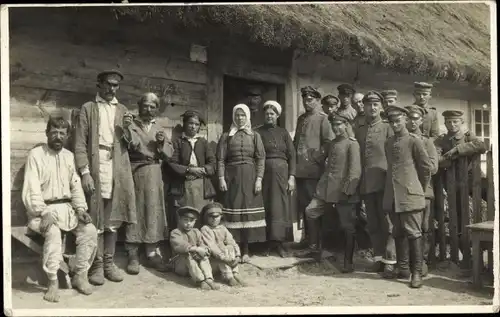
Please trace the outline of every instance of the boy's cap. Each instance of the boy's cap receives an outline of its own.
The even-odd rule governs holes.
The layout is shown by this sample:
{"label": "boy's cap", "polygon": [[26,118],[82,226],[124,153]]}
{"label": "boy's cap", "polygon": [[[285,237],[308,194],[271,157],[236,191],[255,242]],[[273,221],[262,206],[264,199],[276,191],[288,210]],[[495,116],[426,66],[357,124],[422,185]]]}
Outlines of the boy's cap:
{"label": "boy's cap", "polygon": [[189,214],[192,214],[196,216],[194,217],[199,217],[200,213],[199,210],[193,207],[187,206],[183,206],[185,207],[179,207],[181,208],[177,209],[177,213],[179,217]]}

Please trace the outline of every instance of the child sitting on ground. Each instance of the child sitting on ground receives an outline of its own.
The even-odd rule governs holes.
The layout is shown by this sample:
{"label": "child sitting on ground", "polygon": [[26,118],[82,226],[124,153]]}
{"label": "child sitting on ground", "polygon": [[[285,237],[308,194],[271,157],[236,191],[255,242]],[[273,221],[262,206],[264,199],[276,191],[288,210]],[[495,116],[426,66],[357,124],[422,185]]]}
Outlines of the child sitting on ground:
{"label": "child sitting on ground", "polygon": [[203,245],[201,232],[194,225],[199,216],[199,212],[196,208],[185,206],[177,209],[178,219],[178,227],[172,231],[170,235],[170,242],[173,255],[172,262],[175,273],[182,276],[190,276],[195,283],[202,289],[207,290],[216,290],[220,287],[213,281],[212,268],[209,259],[210,253],[209,249]]}
{"label": "child sitting on ground", "polygon": [[241,260],[240,248],[227,228],[221,224],[222,209],[222,205],[218,203],[210,203],[202,208],[202,226],[201,230],[203,243],[210,249],[210,261],[214,270],[220,271],[223,279],[229,286],[236,286],[238,285],[245,286],[246,284],[239,275],[238,264]]}

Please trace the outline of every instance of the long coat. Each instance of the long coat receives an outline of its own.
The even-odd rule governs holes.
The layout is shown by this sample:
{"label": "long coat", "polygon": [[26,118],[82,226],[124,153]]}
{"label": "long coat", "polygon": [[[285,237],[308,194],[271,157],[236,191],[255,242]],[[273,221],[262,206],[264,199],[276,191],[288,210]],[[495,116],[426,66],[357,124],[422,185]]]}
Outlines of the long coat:
{"label": "long coat", "polygon": [[329,146],[328,153],[328,160],[326,168],[318,183],[315,195],[318,198],[330,203],[348,202],[356,202],[360,198],[356,195],[361,174],[360,152],[358,142],[352,137],[347,138],[338,135],[336,139],[332,140]]}
{"label": "long coat", "polygon": [[204,185],[204,199],[214,198],[216,194],[215,188],[212,183],[212,178],[215,174],[216,168],[216,156],[205,138],[200,138],[197,140],[193,150],[189,141],[183,137],[176,139],[173,143],[174,153],[171,159],[168,163],[170,167],[175,173],[174,178],[176,179],[171,180],[170,193],[176,196],[182,196],[184,193],[184,183],[187,169],[189,165],[191,153],[194,151],[199,166],[206,168],[207,176],[203,178]]}
{"label": "long coat", "polygon": [[[89,212],[94,224],[98,230],[104,230],[104,207],[101,192],[99,173],[99,127],[100,123],[98,103],[91,101],[84,104],[81,108],[75,131],[75,158],[76,166],[79,171],[86,166],[88,166],[95,185],[95,190],[93,194],[87,195],[87,201],[89,208]],[[128,151],[126,143],[123,138],[123,125],[122,127],[123,116],[128,109],[122,104],[117,104],[116,109],[114,123],[115,126],[112,156],[113,174],[113,186],[110,221],[120,221],[130,223],[137,223],[136,215],[135,193]]]}
{"label": "long coat", "polygon": [[[420,137],[423,142],[429,158],[431,166],[431,176],[435,175],[438,171],[439,165],[439,159],[438,155],[433,139],[429,137],[422,134],[416,133]],[[434,199],[434,190],[433,183],[431,180],[425,190],[425,194],[426,198],[430,199]]]}
{"label": "long coat", "polygon": [[395,135],[388,139],[385,146],[388,168],[383,201],[383,206],[384,210],[391,210],[394,203],[395,207],[395,212],[405,212],[421,210],[425,209],[425,191],[431,178],[431,163],[423,142],[418,135],[407,133],[399,136]]}

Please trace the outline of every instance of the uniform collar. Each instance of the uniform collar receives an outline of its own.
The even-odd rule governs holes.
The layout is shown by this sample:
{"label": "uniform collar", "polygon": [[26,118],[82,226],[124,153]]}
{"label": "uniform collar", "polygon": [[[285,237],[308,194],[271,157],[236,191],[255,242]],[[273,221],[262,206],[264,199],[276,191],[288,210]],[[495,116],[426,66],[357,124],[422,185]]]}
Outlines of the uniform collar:
{"label": "uniform collar", "polygon": [[118,101],[115,96],[110,102],[109,100],[109,102],[101,97],[99,94],[98,92],[96,95],[96,102],[99,103],[103,103],[113,105],[117,105],[118,103]]}
{"label": "uniform collar", "polygon": [[370,122],[366,121],[365,123],[366,123],[371,127],[381,122],[382,122],[382,118],[380,116],[374,120]]}
{"label": "uniform collar", "polygon": [[400,134],[395,134],[397,138],[400,138],[408,135],[411,133],[406,129]]}
{"label": "uniform collar", "polygon": [[459,140],[463,138],[465,134],[465,132],[461,130],[460,130],[456,133],[452,134],[448,132],[448,135],[450,140],[453,139]]}
{"label": "uniform collar", "polygon": [[423,106],[417,105],[416,103],[412,104],[415,105],[423,109],[424,113],[427,114],[428,112],[429,106],[430,105],[426,104]]}
{"label": "uniform collar", "polygon": [[202,137],[200,134],[196,134],[195,136],[191,137],[187,136],[183,131],[182,135],[182,139],[183,138],[187,140],[194,140],[192,139],[196,140]]}

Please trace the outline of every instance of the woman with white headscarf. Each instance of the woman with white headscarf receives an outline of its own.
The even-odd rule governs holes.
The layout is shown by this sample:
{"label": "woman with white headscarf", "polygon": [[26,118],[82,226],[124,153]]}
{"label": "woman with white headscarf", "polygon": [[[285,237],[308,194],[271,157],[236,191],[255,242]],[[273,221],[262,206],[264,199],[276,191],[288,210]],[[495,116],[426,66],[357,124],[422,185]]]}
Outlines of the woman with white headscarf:
{"label": "woman with white headscarf", "polygon": [[288,131],[284,128],[277,126],[277,121],[282,112],[281,105],[275,101],[266,101],[263,106],[264,114],[264,125],[255,130],[261,135],[266,154],[265,171],[263,181],[263,190],[264,204],[266,212],[267,234],[267,239],[270,243],[268,250],[275,249],[281,257],[285,257],[286,253],[283,247],[283,242],[293,242],[293,224],[291,212],[289,205],[289,194],[295,190],[296,151]]}
{"label": "woman with white headscarf", "polygon": [[244,104],[238,104],[233,109],[233,122],[228,132],[223,133],[219,141],[217,149],[217,164],[220,190],[224,192],[223,205],[223,211],[224,223],[235,239],[240,245],[242,256],[240,262],[244,263],[249,261],[248,243],[266,242],[266,225],[262,194],[262,179],[264,174],[265,152],[260,135],[252,130],[250,120],[250,109]]}

